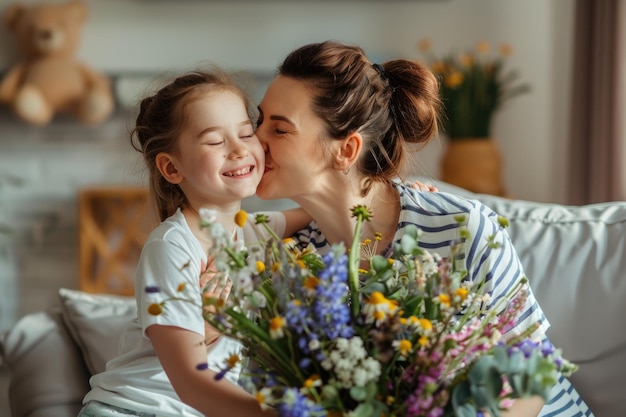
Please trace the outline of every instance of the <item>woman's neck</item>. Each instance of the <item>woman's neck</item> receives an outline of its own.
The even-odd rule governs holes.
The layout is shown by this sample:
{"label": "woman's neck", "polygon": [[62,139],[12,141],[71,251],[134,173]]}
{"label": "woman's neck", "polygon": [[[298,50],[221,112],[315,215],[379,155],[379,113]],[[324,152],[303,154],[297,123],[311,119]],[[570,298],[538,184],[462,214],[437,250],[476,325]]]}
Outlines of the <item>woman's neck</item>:
{"label": "woman's neck", "polygon": [[393,239],[397,226],[400,211],[399,196],[394,187],[385,183],[373,182],[370,192],[363,198],[360,191],[362,184],[356,184],[350,183],[341,187],[330,187],[322,192],[316,192],[296,201],[303,209],[315,219],[323,235],[331,244],[342,242],[349,244],[353,240],[356,221],[352,216],[352,208],[357,205],[365,205],[373,214],[373,219],[363,225],[360,239],[374,239],[376,232],[382,233],[382,240],[379,244],[379,249],[384,250]]}

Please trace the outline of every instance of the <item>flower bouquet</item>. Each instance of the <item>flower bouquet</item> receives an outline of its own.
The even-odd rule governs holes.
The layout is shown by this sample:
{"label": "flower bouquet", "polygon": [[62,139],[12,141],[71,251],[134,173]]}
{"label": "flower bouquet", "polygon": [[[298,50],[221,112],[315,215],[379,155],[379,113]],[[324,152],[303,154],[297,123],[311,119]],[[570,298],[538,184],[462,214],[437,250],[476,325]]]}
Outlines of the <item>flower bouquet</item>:
{"label": "flower bouquet", "polygon": [[[512,399],[537,395],[546,400],[561,371],[567,375],[577,369],[549,344],[531,341],[526,335],[506,337],[527,294],[528,285],[525,279],[512,289],[500,314],[494,308],[486,309],[489,299],[481,281],[469,281],[453,262],[418,247],[419,231],[411,228],[394,247],[392,256],[388,258],[375,254],[378,237],[373,241],[359,241],[361,225],[372,217],[366,206],[352,209],[356,222],[355,238],[349,249],[339,244],[323,257],[310,247],[300,249],[292,239],[281,240],[272,233],[263,214],[255,216],[256,228],[263,228],[270,237],[251,247],[236,246],[205,211],[200,213],[216,244],[211,254],[217,278],[232,281],[232,290],[227,299],[204,296],[205,320],[225,334],[242,342],[249,365],[241,376],[243,387],[256,396],[261,405],[275,408],[279,416],[475,416],[481,413],[497,416],[510,405]],[[243,358],[234,353],[224,366],[221,376]],[[460,239],[468,238],[463,216],[458,216]],[[460,250],[459,241],[452,243],[451,260]],[[245,222],[246,212],[240,212],[236,220],[240,225]],[[486,245],[498,246],[491,239]]]}

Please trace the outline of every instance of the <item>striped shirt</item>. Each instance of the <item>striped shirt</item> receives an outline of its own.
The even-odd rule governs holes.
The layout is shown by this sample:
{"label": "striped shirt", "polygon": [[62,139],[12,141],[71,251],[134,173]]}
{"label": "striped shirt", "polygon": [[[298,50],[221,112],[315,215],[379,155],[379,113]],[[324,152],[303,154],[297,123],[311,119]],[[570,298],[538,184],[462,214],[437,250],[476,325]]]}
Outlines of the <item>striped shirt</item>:
{"label": "striped shirt", "polygon": [[[455,218],[459,215],[464,215],[466,227],[471,237],[463,242],[463,255],[456,262],[462,262],[470,280],[485,279],[484,287],[491,296],[490,308],[501,310],[506,306],[506,297],[510,290],[525,276],[523,268],[506,230],[499,225],[497,213],[480,202],[441,192],[422,192],[398,183],[396,187],[399,194],[401,207],[398,223],[394,237],[395,242],[399,241],[407,227],[414,225],[421,231],[418,244],[422,248],[439,254],[443,257],[450,257],[450,243],[459,239],[459,224]],[[539,415],[543,417],[561,416],[568,417],[594,416],[569,381],[562,377],[551,392],[551,399],[543,408]],[[532,334],[533,338],[544,337],[549,324],[529,287],[529,294],[524,307],[519,314],[515,325],[511,332],[517,336],[538,322],[539,328]],[[314,220],[307,228],[295,233],[294,238],[303,246],[312,243],[321,254],[327,252],[332,248]],[[501,245],[498,249],[492,249],[487,244],[487,239],[491,239]]]}

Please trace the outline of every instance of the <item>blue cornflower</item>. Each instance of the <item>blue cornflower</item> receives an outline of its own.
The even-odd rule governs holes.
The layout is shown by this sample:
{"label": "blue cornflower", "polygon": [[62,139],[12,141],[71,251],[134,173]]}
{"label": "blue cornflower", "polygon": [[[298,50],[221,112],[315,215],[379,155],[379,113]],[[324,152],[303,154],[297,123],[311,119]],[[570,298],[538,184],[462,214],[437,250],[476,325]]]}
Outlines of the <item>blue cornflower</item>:
{"label": "blue cornflower", "polygon": [[347,282],[348,272],[347,263],[349,258],[345,254],[332,251],[323,256],[323,260],[326,268],[321,271],[319,275],[320,282],[316,289],[316,296],[312,306],[312,311],[315,318],[316,328],[316,332],[323,335],[332,340],[340,337],[344,338],[348,338],[352,337],[354,333],[353,329],[350,325],[350,310],[346,301],[348,290]]}
{"label": "blue cornflower", "polygon": [[280,404],[276,408],[279,416],[284,417],[303,417],[322,416],[326,414],[324,408],[320,405],[315,403],[305,396],[301,394],[297,388],[287,388],[284,393]]}

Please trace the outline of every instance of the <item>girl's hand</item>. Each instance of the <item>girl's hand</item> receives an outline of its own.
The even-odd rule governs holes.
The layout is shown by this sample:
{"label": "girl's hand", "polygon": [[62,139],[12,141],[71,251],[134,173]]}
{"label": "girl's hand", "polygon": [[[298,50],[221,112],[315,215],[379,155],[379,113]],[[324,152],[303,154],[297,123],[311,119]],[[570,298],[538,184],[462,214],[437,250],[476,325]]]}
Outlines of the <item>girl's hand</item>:
{"label": "girl's hand", "polygon": [[[201,272],[199,283],[204,299],[212,299],[217,301],[215,302],[226,302],[230,293],[232,286],[231,281],[223,274],[218,273],[213,267],[213,260],[209,258],[209,264],[206,266],[202,265],[203,272]],[[213,313],[215,312],[215,308],[213,305],[205,306],[205,311]]]}
{"label": "girl's hand", "polygon": [[[213,263],[211,259],[208,266],[203,266],[203,271],[200,276],[199,284],[203,295],[203,300],[210,300],[215,303],[225,303],[230,293],[232,286],[231,282],[221,274],[220,274],[212,267]],[[219,331],[205,321],[205,345],[208,347],[217,341],[221,335]],[[207,303],[203,309],[203,314],[213,314],[217,311],[215,304]]]}
{"label": "girl's hand", "polygon": [[416,180],[415,182],[409,184],[410,187],[416,189],[420,191],[435,192],[439,191],[437,187],[433,185],[429,184],[425,184],[421,182]]}

